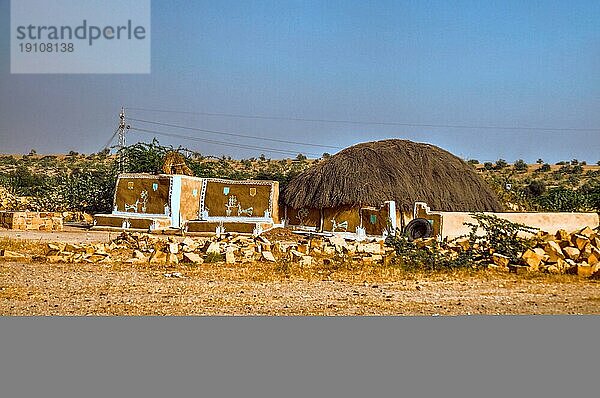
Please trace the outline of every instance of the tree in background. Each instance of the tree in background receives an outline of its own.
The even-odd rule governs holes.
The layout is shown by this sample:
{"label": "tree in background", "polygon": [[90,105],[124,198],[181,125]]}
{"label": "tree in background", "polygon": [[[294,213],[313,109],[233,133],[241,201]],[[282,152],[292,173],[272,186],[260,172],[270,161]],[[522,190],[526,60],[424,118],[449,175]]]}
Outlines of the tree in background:
{"label": "tree in background", "polygon": [[539,171],[544,172],[549,172],[551,170],[551,166],[547,163],[543,164],[539,169]]}
{"label": "tree in background", "polygon": [[504,168],[508,165],[506,161],[503,159],[498,159],[496,162],[495,168],[499,170]]}
{"label": "tree in background", "polygon": [[174,150],[172,146],[168,147],[160,145],[158,140],[155,138],[149,143],[140,142],[126,147],[122,149],[126,162],[126,172],[139,173],[143,172],[156,174],[160,173],[163,163],[163,159],[167,152]]}
{"label": "tree in background", "polygon": [[540,196],[545,193],[546,189],[546,185],[543,181],[537,180],[535,180],[531,182],[526,186],[524,191],[525,195],[531,198],[535,198]]}
{"label": "tree in background", "polygon": [[516,171],[526,171],[528,168],[527,164],[525,163],[523,159],[520,159],[516,161],[513,166]]}

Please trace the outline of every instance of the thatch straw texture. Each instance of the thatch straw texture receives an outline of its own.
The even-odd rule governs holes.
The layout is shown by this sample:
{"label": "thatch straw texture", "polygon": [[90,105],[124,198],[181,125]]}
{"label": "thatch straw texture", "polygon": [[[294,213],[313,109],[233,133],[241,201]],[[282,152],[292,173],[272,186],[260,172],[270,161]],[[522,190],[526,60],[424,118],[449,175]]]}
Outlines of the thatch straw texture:
{"label": "thatch straw texture", "polygon": [[187,165],[185,161],[185,157],[177,151],[170,151],[165,154],[162,168],[162,172],[166,174],[181,174],[190,176],[194,176],[193,172]]}
{"label": "thatch straw texture", "polygon": [[411,211],[416,200],[426,202],[432,209],[442,211],[501,211],[502,207],[494,193],[481,177],[464,161],[448,152],[430,144],[417,143],[406,140],[390,139],[381,141],[362,143],[345,149],[305,171],[290,182],[283,195],[284,203],[294,208],[327,208],[345,205],[379,205],[387,200],[396,200],[397,208],[407,212]]}

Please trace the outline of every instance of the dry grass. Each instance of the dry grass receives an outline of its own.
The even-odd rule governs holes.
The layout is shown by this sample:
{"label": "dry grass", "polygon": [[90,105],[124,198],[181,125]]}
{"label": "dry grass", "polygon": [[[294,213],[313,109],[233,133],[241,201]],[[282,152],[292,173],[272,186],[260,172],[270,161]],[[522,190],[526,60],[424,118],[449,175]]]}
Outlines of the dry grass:
{"label": "dry grass", "polygon": [[396,139],[363,143],[344,149],[330,158],[311,167],[290,182],[282,196],[286,204],[294,208],[333,208],[346,205],[368,205],[377,206],[388,200],[395,200],[397,207],[405,211],[411,211],[416,201],[424,201],[436,210],[449,211],[501,211],[502,207],[495,194],[474,169],[459,158],[440,148],[431,145]]}
{"label": "dry grass", "polygon": [[[518,275],[495,271],[464,269],[437,271],[406,270],[397,266],[386,266],[338,261],[325,265],[321,259],[316,259],[310,267],[291,262],[253,262],[230,264],[219,262],[190,265],[130,264],[118,262],[102,264],[60,264],[40,263],[34,260],[22,262],[0,262],[0,315],[312,315],[434,315],[499,314],[555,314],[600,313],[600,282],[571,275],[554,275],[534,273]],[[39,255],[45,251],[46,242],[0,239],[0,248]],[[174,272],[181,273],[181,278],[167,277]]]}
{"label": "dry grass", "polygon": [[47,244],[40,241],[36,241],[16,239],[5,237],[0,237],[0,250],[6,250],[20,253],[24,254],[37,255],[43,255],[47,250]]}
{"label": "dry grass", "polygon": [[[292,263],[283,270],[281,264],[259,262],[231,265],[216,263],[193,266],[184,265],[174,266],[147,264],[133,266],[121,263],[103,264],[65,264],[13,263],[0,263],[0,314],[7,315],[153,315],[399,315],[534,314],[599,313],[600,284],[571,275],[516,275],[496,272],[463,270],[443,272],[406,271],[399,268],[368,265],[350,268],[338,267],[334,269],[320,264],[304,268]],[[182,278],[164,277],[176,271],[182,274]]]}

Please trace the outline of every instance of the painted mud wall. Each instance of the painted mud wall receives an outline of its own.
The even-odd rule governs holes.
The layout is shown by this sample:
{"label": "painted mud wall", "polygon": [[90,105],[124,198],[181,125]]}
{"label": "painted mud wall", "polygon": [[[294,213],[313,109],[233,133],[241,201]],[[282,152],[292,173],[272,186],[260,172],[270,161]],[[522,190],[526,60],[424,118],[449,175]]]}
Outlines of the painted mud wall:
{"label": "painted mud wall", "polygon": [[202,179],[191,177],[181,176],[181,180],[180,209],[181,221],[184,222],[197,219],[199,214],[200,204],[200,199],[202,188]]}
{"label": "painted mud wall", "polygon": [[[279,212],[278,208],[279,186],[277,181],[234,181],[219,179],[207,179],[182,175],[155,175],[143,173],[120,174],[116,186],[112,213],[95,215],[96,226],[148,229],[150,224],[157,228],[182,228],[190,222],[196,223],[205,221],[216,222],[232,222],[232,230],[247,229],[254,230],[257,224],[270,228],[278,221]],[[251,226],[239,226],[243,223],[249,223]]]}
{"label": "painted mud wall", "polygon": [[240,219],[272,218],[276,224],[279,218],[278,202],[279,194],[279,184],[275,181],[234,181],[218,179],[205,179],[202,188],[202,193],[200,199],[200,219],[216,217],[223,218],[221,217]]}
{"label": "painted mud wall", "polygon": [[390,207],[390,202],[387,202],[380,207],[369,207],[343,206],[335,208],[316,209],[312,208],[295,209],[290,207],[286,207],[287,224],[293,228],[314,230],[321,232],[342,232],[355,233],[358,226],[364,228],[367,235],[381,236],[388,228],[391,221],[392,213],[396,213]]}
{"label": "painted mud wall", "polygon": [[382,235],[384,230],[385,231],[392,226],[390,225],[391,217],[396,217],[392,213],[393,209],[390,208],[390,204],[386,203],[385,205],[379,208],[371,207],[365,207],[361,208],[361,212],[362,224],[365,229],[367,235]]}
{"label": "painted mud wall", "polygon": [[115,193],[113,213],[130,213],[153,214],[170,215],[170,201],[171,177],[164,175],[136,174],[125,174],[118,177]]}
{"label": "painted mud wall", "polygon": [[295,227],[301,227],[318,230],[320,227],[321,214],[319,209],[311,208],[294,209],[294,208],[287,206],[286,209],[286,213],[287,225]]}

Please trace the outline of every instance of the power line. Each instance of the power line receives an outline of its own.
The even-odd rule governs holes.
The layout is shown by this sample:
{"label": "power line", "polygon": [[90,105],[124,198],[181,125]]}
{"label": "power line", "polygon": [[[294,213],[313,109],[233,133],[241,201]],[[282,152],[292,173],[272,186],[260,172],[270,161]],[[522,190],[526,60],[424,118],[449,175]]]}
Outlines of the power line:
{"label": "power line", "polygon": [[238,118],[291,121],[308,122],[346,124],[363,125],[399,126],[410,127],[446,128],[467,129],[480,129],[520,131],[537,131],[592,132],[599,132],[600,128],[566,128],[544,127],[522,126],[502,126],[480,125],[454,124],[413,123],[399,122],[365,121],[337,119],[320,119],[302,118],[278,116],[237,114],[227,113],[193,112],[189,111],[166,110],[146,108],[130,107],[126,109],[138,111],[165,113],[200,115],[207,116]]}
{"label": "power line", "polygon": [[221,131],[211,130],[173,124],[153,121],[146,120],[134,118],[128,118],[128,120],[151,124],[169,127],[189,130],[215,134],[254,139],[267,141],[278,142],[288,144],[308,146],[322,148],[329,148],[339,150],[343,148],[337,146],[308,143],[285,140],[273,138],[268,138],[256,136],[233,133]]}
{"label": "power line", "polygon": [[104,150],[109,147],[110,144],[115,137],[118,133],[120,128],[120,126],[118,126],[110,138],[107,142],[102,148],[100,151],[100,152]]}
{"label": "power line", "polygon": [[[300,152],[295,151],[280,149],[247,145],[233,143],[222,141],[213,140],[196,137],[164,132],[153,130],[138,128],[132,126],[130,130],[146,133],[154,134],[189,140],[218,145],[230,147],[233,147],[250,150],[257,150],[263,152],[272,153],[276,153],[288,155],[296,155]],[[319,154],[311,153],[305,153],[303,154],[314,156],[320,156]]]}

